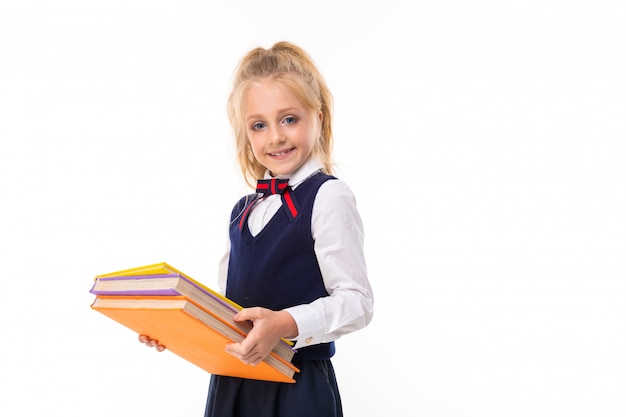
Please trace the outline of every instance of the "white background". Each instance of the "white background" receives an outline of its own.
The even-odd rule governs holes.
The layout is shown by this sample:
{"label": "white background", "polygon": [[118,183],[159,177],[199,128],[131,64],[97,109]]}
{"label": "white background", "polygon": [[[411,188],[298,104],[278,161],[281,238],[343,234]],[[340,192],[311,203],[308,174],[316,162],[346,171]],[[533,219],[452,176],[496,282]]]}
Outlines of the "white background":
{"label": "white background", "polygon": [[337,174],[354,189],[365,225],[368,265],[376,297],[376,315],[370,327],[339,340],[335,360],[346,416],[568,416],[626,416],[626,37],[626,8],[623,1],[458,1],[312,2],[106,1],[2,1],[0,8],[0,253],[3,279],[0,294],[0,415],[202,416],[209,376],[171,353],[145,349],[131,332],[90,309],[90,288],[94,275],[164,261],[215,288],[217,264],[225,244],[227,216],[234,201],[248,191],[237,170],[224,108],[233,67],[248,49],[287,39],[304,47],[320,66],[336,99],[335,122]]}

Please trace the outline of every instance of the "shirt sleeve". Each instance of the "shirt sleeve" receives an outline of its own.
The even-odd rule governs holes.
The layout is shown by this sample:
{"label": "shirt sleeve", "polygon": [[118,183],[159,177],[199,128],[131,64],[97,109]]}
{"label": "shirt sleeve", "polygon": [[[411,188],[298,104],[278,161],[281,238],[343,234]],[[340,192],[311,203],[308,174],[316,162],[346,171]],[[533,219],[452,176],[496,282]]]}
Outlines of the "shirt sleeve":
{"label": "shirt sleeve", "polygon": [[334,341],[347,334],[363,328],[372,320],[374,299],[368,276],[364,253],[364,231],[362,221],[356,206],[355,196],[346,184],[340,180],[328,180],[320,187],[314,203],[312,217],[312,232],[315,243],[315,250],[325,287],[329,296],[320,298],[308,304],[291,307],[284,310],[291,314],[297,324],[299,333],[295,348]]}
{"label": "shirt sleeve", "polygon": [[228,267],[230,250],[230,241],[227,241],[227,247],[225,252],[221,258],[218,265],[218,292],[222,295],[226,295],[226,283],[228,271]]}

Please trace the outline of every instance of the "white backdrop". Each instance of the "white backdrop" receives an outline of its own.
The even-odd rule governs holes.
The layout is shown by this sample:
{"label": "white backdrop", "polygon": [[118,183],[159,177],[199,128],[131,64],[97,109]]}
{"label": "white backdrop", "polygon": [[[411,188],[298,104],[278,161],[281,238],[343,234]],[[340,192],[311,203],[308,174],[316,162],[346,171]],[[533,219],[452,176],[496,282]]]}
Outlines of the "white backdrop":
{"label": "white backdrop", "polygon": [[0,7],[0,251],[3,287],[0,293],[0,415],[15,416],[53,415],[128,416],[200,416],[203,412],[209,376],[168,352],[159,354],[140,345],[133,333],[89,309],[93,275],[156,262],[167,262],[214,288],[217,264],[225,244],[227,215],[236,199],[247,191],[237,171],[224,108],[232,71],[239,58],[251,48],[289,39],[309,51],[324,73],[336,99],[336,157],[340,176],[353,188],[365,223],[368,265],[376,297],[375,319],[367,329],[339,340],[335,363],[347,416],[585,416],[620,417],[626,414],[626,193],[626,7],[622,1],[396,1],[345,4],[335,1],[289,2],[125,1],[2,1]]}

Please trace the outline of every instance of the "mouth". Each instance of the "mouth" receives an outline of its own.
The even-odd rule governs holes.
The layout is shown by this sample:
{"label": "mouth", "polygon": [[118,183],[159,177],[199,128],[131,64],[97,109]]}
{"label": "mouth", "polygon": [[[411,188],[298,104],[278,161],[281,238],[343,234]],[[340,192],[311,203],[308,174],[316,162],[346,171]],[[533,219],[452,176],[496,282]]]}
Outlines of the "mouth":
{"label": "mouth", "polygon": [[269,156],[274,157],[281,157],[292,152],[295,148],[291,148],[289,149],[283,150],[278,152],[268,153]]}

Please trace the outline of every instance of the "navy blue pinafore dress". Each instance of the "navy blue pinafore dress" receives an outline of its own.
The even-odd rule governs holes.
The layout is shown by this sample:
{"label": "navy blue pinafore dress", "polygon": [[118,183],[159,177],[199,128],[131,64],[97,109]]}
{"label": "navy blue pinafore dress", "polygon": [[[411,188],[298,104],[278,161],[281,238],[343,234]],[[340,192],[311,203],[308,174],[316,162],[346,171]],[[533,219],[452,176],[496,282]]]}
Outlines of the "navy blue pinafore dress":
{"label": "navy blue pinafore dress", "polygon": [[[315,254],[311,228],[312,209],[317,192],[324,181],[336,178],[320,172],[312,176],[290,192],[293,205],[289,208],[280,209],[263,229],[256,236],[252,236],[245,221],[241,222],[241,215],[258,195],[243,197],[235,206],[231,214],[230,239],[231,243],[226,294],[230,298],[244,307],[260,306],[274,310],[281,310],[292,306],[309,303],[327,295]],[[295,383],[268,382],[224,376],[212,375],[204,417],[342,417],[342,406],[334,370],[330,358],[335,354],[335,347],[333,342],[299,348],[292,361],[300,371],[294,375]]]}

